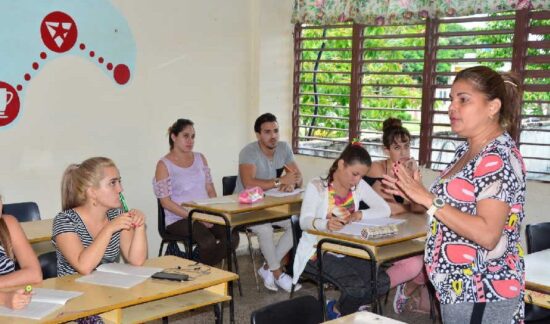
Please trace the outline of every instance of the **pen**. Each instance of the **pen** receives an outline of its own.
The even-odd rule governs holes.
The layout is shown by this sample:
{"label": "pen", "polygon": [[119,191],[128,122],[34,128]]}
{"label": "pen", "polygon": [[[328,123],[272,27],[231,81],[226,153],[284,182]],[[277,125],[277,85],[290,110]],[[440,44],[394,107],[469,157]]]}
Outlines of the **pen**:
{"label": "pen", "polygon": [[26,294],[30,294],[31,293],[33,288],[32,287],[31,285],[27,285],[24,290],[25,295]]}
{"label": "pen", "polygon": [[124,197],[121,191],[119,194],[119,198],[121,202],[123,210],[123,212],[128,212],[129,210],[128,206]]}

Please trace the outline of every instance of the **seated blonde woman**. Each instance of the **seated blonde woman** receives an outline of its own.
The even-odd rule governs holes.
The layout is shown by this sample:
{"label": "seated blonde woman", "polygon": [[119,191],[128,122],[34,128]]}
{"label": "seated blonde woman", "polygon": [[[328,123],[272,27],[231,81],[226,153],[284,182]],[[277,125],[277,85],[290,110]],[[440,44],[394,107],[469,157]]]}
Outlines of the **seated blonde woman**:
{"label": "seated blonde woman", "polygon": [[[39,262],[34,252],[16,218],[10,215],[0,215],[0,288],[4,288],[20,286],[39,283],[42,281],[42,274]],[[26,294],[22,288],[20,289],[9,290],[0,292],[0,305],[15,309],[21,309],[27,306],[31,302],[32,294]],[[16,261],[19,266],[19,270],[15,270]],[[0,212],[3,207],[1,199],[0,200]]]}
{"label": "seated blonde woman", "polygon": [[58,277],[76,273],[88,274],[101,264],[117,262],[121,253],[126,262],[132,265],[142,265],[147,257],[147,243],[145,225],[145,216],[141,211],[134,209],[123,213],[119,196],[123,190],[119,171],[112,160],[102,157],[94,157],[86,160],[80,164],[72,164],[65,171],[62,181],[62,211],[55,217],[53,225],[52,241],[56,249]]}

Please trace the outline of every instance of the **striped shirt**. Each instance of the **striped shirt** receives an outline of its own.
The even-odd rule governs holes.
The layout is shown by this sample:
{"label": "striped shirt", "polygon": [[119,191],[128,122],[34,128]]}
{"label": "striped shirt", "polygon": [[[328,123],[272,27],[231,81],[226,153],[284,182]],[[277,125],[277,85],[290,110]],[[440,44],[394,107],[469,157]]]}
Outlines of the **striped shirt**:
{"label": "striped shirt", "polygon": [[[57,235],[64,233],[73,233],[77,234],[85,249],[93,243],[93,238],[87,229],[79,214],[73,209],[60,212],[54,219],[52,233],[52,243],[56,249],[58,277],[73,274],[77,272],[64,257],[60,250],[57,247],[55,239]],[[102,264],[118,262],[120,254],[120,231],[113,234],[102,258],[98,266]],[[116,217],[122,213],[122,209],[110,209],[107,213],[108,220],[111,221]]]}
{"label": "striped shirt", "polygon": [[0,275],[4,275],[12,272],[15,271],[15,261],[7,256],[4,247],[0,245]]}

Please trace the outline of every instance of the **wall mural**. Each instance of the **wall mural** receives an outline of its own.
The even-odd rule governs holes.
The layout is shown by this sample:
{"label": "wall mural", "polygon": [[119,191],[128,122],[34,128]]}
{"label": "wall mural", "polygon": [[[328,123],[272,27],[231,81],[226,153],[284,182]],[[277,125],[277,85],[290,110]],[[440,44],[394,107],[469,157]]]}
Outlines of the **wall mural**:
{"label": "wall mural", "polygon": [[13,124],[23,112],[23,101],[26,89],[47,63],[65,55],[74,55],[83,57],[105,73],[114,85],[123,86],[128,84],[133,74],[136,54],[136,45],[127,22],[118,9],[106,0],[16,0],[0,0],[0,129]]}

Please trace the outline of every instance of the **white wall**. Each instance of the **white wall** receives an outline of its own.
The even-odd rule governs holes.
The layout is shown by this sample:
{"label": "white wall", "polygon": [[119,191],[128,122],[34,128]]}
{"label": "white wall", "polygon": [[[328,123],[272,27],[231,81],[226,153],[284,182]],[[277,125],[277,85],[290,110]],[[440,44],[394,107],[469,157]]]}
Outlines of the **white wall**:
{"label": "white wall", "polygon": [[222,175],[237,173],[237,152],[253,135],[244,121],[249,120],[251,89],[252,32],[250,26],[251,0],[213,1],[193,1],[171,0],[158,1],[132,0],[113,0],[127,20],[137,43],[136,71],[127,87],[118,87],[93,65],[81,58],[65,56],[47,64],[29,85],[26,95],[24,113],[15,127],[0,131],[0,146],[2,154],[0,161],[0,190],[5,202],[36,201],[39,205],[43,218],[52,218],[60,209],[60,181],[63,170],[68,164],[99,155],[110,157],[117,163],[121,173],[126,196],[130,207],[142,209],[148,216],[148,233],[152,255],[156,255],[158,245],[156,201],[152,192],[151,183],[156,162],[168,149],[166,130],[176,118],[185,117],[195,121],[197,134],[196,149],[204,153],[209,161],[218,191]]}
{"label": "white wall", "polygon": [[[130,84],[123,88],[115,86],[95,67],[79,58],[64,57],[50,63],[34,78],[27,91],[24,114],[15,127],[0,131],[0,148],[3,156],[0,160],[0,190],[6,202],[35,201],[39,204],[43,218],[53,218],[60,208],[59,184],[63,170],[69,164],[93,156],[101,155],[113,158],[120,169],[127,199],[131,207],[142,209],[148,216],[148,232],[151,254],[155,255],[159,244],[156,216],[156,203],[150,186],[156,162],[167,150],[166,129],[176,118],[185,117],[195,121],[197,134],[196,149],[208,157],[218,193],[222,175],[236,174],[238,151],[254,137],[252,123],[259,114],[268,111],[278,115],[283,140],[291,139],[293,53],[293,26],[290,21],[293,0],[255,0],[209,1],[167,0],[154,2],[143,0],[112,0],[128,21],[137,44],[137,58],[135,74]],[[527,223],[548,219],[543,213],[546,197],[550,197],[550,185],[538,183],[528,183]],[[297,159],[307,180],[325,172],[332,161],[298,155]]]}

